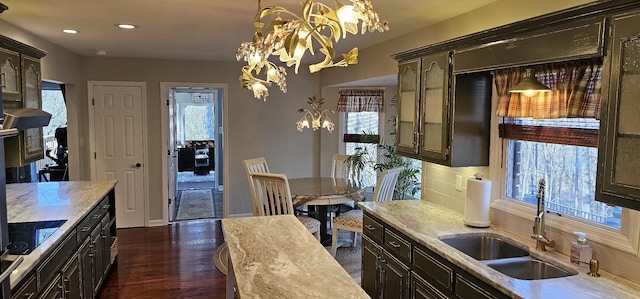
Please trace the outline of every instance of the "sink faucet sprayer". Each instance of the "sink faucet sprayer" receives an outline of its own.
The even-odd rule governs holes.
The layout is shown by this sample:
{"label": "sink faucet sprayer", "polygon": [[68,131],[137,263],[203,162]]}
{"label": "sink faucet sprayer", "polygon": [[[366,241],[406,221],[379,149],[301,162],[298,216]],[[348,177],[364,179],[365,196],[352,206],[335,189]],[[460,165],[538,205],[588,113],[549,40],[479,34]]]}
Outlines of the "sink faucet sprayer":
{"label": "sink faucet sprayer", "polygon": [[545,226],[545,215],[546,211],[545,204],[545,180],[541,178],[538,185],[537,202],[537,211],[536,216],[534,221],[533,232],[531,238],[536,240],[536,250],[545,251],[547,246],[551,247],[551,248],[555,247],[555,240],[550,240],[546,237]]}

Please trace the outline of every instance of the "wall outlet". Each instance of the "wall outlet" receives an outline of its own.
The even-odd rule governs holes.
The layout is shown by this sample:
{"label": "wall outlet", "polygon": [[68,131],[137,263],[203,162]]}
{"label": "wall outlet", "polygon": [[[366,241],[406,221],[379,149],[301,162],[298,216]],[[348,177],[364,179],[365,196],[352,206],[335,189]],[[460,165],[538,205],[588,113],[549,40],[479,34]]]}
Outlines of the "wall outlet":
{"label": "wall outlet", "polygon": [[462,191],[462,176],[460,175],[456,175],[456,182],[455,189],[458,191]]}

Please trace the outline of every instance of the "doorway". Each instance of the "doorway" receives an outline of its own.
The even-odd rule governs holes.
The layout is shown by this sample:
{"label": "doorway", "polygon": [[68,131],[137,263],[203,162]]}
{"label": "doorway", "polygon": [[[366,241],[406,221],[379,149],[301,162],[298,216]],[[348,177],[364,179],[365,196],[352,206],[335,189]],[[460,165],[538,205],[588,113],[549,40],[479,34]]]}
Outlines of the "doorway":
{"label": "doorway", "polygon": [[213,87],[193,86],[182,82],[181,86],[166,86],[165,94],[167,99],[167,151],[168,155],[167,164],[167,190],[168,194],[167,211],[167,222],[173,222],[206,219],[220,219],[224,217],[223,159],[223,136],[222,131],[224,87]]}

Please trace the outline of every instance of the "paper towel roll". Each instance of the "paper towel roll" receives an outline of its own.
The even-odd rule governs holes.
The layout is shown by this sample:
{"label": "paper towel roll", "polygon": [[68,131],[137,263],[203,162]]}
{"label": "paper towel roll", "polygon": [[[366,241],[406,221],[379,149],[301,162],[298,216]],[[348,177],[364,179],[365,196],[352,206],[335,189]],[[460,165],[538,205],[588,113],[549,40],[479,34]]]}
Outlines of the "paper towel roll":
{"label": "paper towel roll", "polygon": [[467,182],[467,194],[465,203],[464,224],[474,227],[488,227],[490,224],[489,214],[490,210],[491,181],[487,180],[479,180],[475,178],[470,178]]}

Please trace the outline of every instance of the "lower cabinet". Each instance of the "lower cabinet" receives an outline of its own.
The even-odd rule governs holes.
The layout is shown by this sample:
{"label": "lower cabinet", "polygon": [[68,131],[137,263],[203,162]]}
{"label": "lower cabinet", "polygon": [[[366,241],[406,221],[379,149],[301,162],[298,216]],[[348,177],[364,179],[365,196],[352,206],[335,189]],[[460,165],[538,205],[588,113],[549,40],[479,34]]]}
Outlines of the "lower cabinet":
{"label": "lower cabinet", "polygon": [[13,290],[12,299],[42,298],[73,299],[89,299],[96,298],[101,286],[110,270],[112,265],[111,248],[115,241],[115,219],[110,216],[115,215],[114,194],[113,189],[80,223],[76,228],[72,230],[49,256],[45,257],[41,263]]}
{"label": "lower cabinet", "polygon": [[362,278],[361,287],[373,298],[427,298],[431,299],[456,298],[462,299],[491,298],[509,298],[509,297],[422,245],[400,233],[372,215],[365,214],[364,221],[371,227],[376,227],[375,234],[370,233],[365,228],[362,240]]}
{"label": "lower cabinet", "polygon": [[61,271],[62,285],[62,290],[65,295],[61,298],[78,299],[83,298],[82,289],[82,280],[80,268],[79,257],[76,252],[71,258],[67,264],[63,267]]}
{"label": "lower cabinet", "polygon": [[362,241],[363,250],[362,257],[362,267],[361,286],[370,297],[375,298],[397,298],[401,299],[410,298],[410,268],[381,247],[366,236],[363,236]]}

